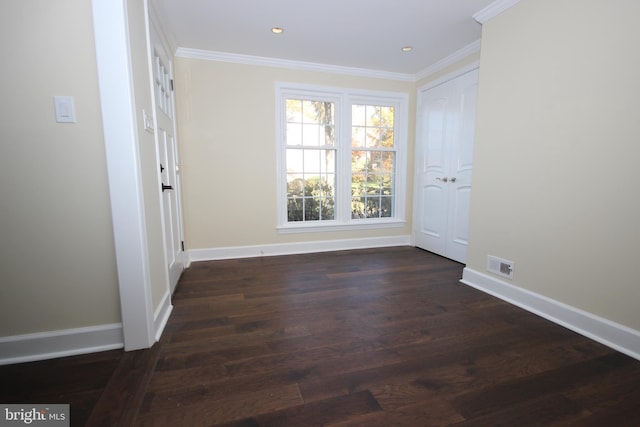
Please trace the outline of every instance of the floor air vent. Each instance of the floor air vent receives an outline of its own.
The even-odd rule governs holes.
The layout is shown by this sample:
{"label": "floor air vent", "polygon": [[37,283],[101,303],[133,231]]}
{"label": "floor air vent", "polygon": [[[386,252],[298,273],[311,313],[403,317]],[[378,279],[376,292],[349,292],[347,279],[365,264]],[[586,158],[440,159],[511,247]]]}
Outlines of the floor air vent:
{"label": "floor air vent", "polygon": [[492,256],[488,256],[487,269],[488,271],[507,278],[513,279],[514,262],[506,260],[496,257]]}

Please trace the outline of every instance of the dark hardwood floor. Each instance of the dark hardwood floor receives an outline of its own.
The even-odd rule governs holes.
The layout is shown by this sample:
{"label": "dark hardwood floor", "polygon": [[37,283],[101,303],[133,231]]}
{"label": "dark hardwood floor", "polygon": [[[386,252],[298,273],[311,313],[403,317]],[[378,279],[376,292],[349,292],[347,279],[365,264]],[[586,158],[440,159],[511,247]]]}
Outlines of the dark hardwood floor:
{"label": "dark hardwood floor", "polygon": [[149,350],[126,353],[119,351],[1,367],[0,403],[22,402],[71,403],[72,425],[109,426],[474,426],[640,426],[640,362],[458,282],[464,266],[418,249],[400,247],[289,256],[194,263],[183,275],[174,297],[174,309],[161,341]]}

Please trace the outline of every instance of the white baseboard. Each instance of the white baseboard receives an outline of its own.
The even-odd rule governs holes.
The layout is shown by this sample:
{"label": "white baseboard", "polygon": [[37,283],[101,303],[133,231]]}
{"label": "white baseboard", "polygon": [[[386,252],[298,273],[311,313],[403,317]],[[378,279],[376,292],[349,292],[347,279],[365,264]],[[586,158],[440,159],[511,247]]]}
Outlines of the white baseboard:
{"label": "white baseboard", "polygon": [[124,344],[123,326],[119,323],[89,327],[5,337],[0,337],[0,365],[4,365],[56,358],[116,349],[123,348]]}
{"label": "white baseboard", "polygon": [[307,253],[360,249],[379,247],[404,246],[410,245],[411,235],[404,235],[402,236],[397,236],[357,239],[349,239],[307,242],[277,244],[231,247],[204,249],[196,249],[188,251],[188,265],[192,262],[214,260],[268,256],[289,255]]}
{"label": "white baseboard", "polygon": [[171,304],[171,297],[170,292],[168,289],[165,294],[161,303],[154,314],[154,318],[155,338],[156,342],[159,341],[163,331],[168,321],[174,305]]}
{"label": "white baseboard", "polygon": [[633,329],[541,295],[515,286],[501,280],[469,268],[465,268],[461,282],[533,313],[600,343],[640,360],[640,331]]}

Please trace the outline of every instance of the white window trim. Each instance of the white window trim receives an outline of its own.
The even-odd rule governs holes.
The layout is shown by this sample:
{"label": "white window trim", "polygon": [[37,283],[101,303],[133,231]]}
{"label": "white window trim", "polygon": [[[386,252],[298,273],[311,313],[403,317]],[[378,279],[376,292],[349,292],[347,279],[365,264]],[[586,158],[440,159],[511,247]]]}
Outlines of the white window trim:
{"label": "white window trim", "polygon": [[[375,91],[280,82],[276,82],[276,128],[277,212],[277,229],[279,233],[293,233],[331,231],[342,231],[402,227],[406,224],[406,204],[409,96],[405,93]],[[336,207],[336,220],[331,220],[300,222],[288,222],[286,203],[286,171],[284,167],[286,163],[285,126],[285,99],[298,97],[331,101],[336,102],[336,119],[337,165]],[[351,144],[341,141],[349,138],[342,135],[351,135],[351,107],[353,103],[360,104],[386,105],[395,107],[394,130],[396,153],[396,163],[394,217],[389,218],[351,219],[350,208],[348,211],[340,207],[351,204],[351,194],[341,182],[345,177],[344,171],[351,169]]]}

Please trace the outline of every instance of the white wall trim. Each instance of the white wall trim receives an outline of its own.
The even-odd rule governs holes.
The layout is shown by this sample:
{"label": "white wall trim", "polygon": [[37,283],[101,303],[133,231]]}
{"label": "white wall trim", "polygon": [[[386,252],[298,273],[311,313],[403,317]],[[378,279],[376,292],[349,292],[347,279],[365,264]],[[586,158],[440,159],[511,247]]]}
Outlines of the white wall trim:
{"label": "white wall trim", "polygon": [[179,57],[249,65],[254,65],[290,69],[301,71],[311,71],[338,74],[342,74],[360,77],[366,77],[409,82],[415,82],[428,77],[462,60],[467,57],[480,51],[481,41],[479,39],[415,74],[409,74],[340,66],[324,64],[272,58],[197,49],[180,47],[176,49],[175,56]]}
{"label": "white wall trim", "polygon": [[14,336],[0,338],[0,365],[4,365],[35,361],[103,351],[124,348],[124,338],[122,324],[108,324],[104,325]]}
{"label": "white wall trim", "polygon": [[160,340],[161,336],[168,321],[174,305],[171,304],[171,294],[168,288],[161,302],[158,306],[154,314],[154,318],[155,338],[156,342]]}
{"label": "white wall trim", "polygon": [[497,0],[475,14],[474,13],[473,17],[478,23],[483,24],[504,11],[518,3],[521,0]]}
{"label": "white wall trim", "polygon": [[464,268],[462,283],[480,290],[549,320],[591,339],[640,360],[640,331],[633,329],[533,292],[520,288],[496,278],[469,268]]}
{"label": "white wall trim", "polygon": [[455,64],[469,56],[480,51],[481,44],[481,40],[479,39],[426,68],[416,74],[414,80],[417,81],[427,78],[444,69]]}
{"label": "white wall trim", "polygon": [[153,316],[149,267],[141,170],[139,156],[131,58],[126,4],[125,0],[92,0],[92,7],[96,54],[109,187],[124,338],[126,351],[150,347],[154,343]]}
{"label": "white wall trim", "polygon": [[410,235],[402,235],[400,236],[395,236],[371,238],[316,241],[293,243],[258,245],[188,250],[189,263],[200,261],[269,256],[288,255],[345,250],[361,249],[381,247],[405,246],[410,245]]}
{"label": "white wall trim", "polygon": [[393,72],[366,69],[299,61],[281,59],[223,52],[211,51],[207,50],[179,47],[176,51],[175,56],[186,58],[206,60],[239,64],[271,67],[305,71],[319,72],[348,75],[360,77],[366,77],[409,82],[415,82],[415,75]]}
{"label": "white wall trim", "polygon": [[[481,61],[474,61],[451,72],[427,83],[421,86],[417,89],[418,97],[420,97],[420,102],[426,91],[449,81],[462,75],[472,71],[478,69]],[[421,103],[417,105],[421,107]]]}

